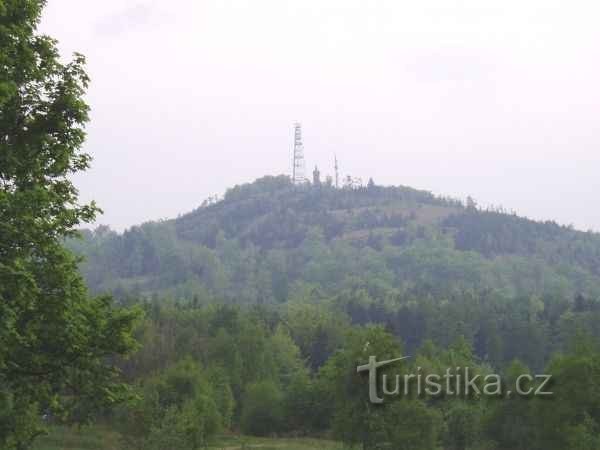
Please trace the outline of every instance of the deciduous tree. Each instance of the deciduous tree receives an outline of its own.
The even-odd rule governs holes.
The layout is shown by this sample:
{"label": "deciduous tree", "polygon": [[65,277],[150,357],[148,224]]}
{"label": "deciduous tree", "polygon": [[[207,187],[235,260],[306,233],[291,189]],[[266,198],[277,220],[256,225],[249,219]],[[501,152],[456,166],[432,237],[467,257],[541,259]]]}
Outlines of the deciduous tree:
{"label": "deciduous tree", "polygon": [[90,157],[81,151],[85,135],[84,126],[88,118],[88,107],[82,98],[88,83],[83,56],[76,54],[72,62],[64,64],[60,60],[54,39],[35,33],[45,0],[0,0],[0,396],[5,407],[0,418],[0,448],[27,448],[40,432],[39,422],[43,414],[74,420],[86,420],[98,407],[113,404],[124,395],[124,386],[117,381],[117,372],[107,360],[111,356],[128,352],[135,345],[130,333],[136,313],[115,308],[108,297],[91,298],[78,272],[76,259],[63,248],[63,238],[74,234],[79,223],[92,220],[98,211],[94,204],[79,205],[77,191],[68,176],[88,168]]}

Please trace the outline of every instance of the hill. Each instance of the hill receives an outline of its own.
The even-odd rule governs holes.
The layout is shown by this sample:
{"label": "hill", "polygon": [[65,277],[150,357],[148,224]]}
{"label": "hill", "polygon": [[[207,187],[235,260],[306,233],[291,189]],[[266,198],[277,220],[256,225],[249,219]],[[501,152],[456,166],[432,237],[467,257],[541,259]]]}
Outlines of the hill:
{"label": "hill", "polygon": [[[589,417],[598,411],[593,376],[599,367],[600,317],[600,236],[545,222],[537,222],[500,211],[479,209],[471,199],[466,204],[406,187],[369,186],[339,189],[326,185],[293,186],[287,177],[268,177],[230,189],[221,200],[207,202],[190,213],[172,220],[145,223],[118,234],[105,227],[83,232],[83,238],[67,244],[87,259],[81,266],[91,286],[97,292],[108,291],[143,308],[145,315],[136,333],[142,349],[121,365],[128,380],[143,380],[144,408],[122,411],[113,421],[131,443],[172,438],[173,422],[168,413],[160,428],[148,426],[175,397],[169,392],[184,392],[194,379],[205,394],[213,392],[215,409],[227,427],[258,435],[290,432],[318,436],[329,431],[345,443],[389,441],[379,430],[364,432],[364,423],[384,423],[394,430],[406,430],[413,443],[407,446],[405,434],[398,434],[389,448],[516,448],[565,449],[595,448],[596,424],[580,417],[580,410]],[[497,370],[511,380],[514,373],[549,373],[556,377],[557,401],[549,408],[545,398],[499,402],[442,395],[431,402],[406,398],[384,409],[365,408],[366,380],[348,376],[373,354],[385,359],[409,354],[412,374],[423,370],[443,373],[443,367],[468,367],[478,374]],[[393,405],[411,408],[397,411]],[[515,423],[522,424],[514,436]]]}
{"label": "hill", "polygon": [[447,296],[463,292],[493,291],[508,296],[549,295],[573,298],[578,293],[594,298],[600,294],[600,234],[582,232],[550,222],[537,222],[500,211],[478,209],[474,204],[464,205],[459,201],[406,187],[381,187],[371,183],[366,187],[337,189],[326,184],[293,186],[287,176],[267,177],[229,189],[222,200],[205,203],[194,211],[174,219],[135,226],[120,234],[104,226],[83,232],[83,240],[70,240],[67,245],[85,258],[82,269],[93,291],[133,296],[167,295],[176,299],[215,300],[240,303],[255,302],[266,303],[281,302],[303,295],[329,296],[348,288],[363,287],[374,296],[405,295]]}

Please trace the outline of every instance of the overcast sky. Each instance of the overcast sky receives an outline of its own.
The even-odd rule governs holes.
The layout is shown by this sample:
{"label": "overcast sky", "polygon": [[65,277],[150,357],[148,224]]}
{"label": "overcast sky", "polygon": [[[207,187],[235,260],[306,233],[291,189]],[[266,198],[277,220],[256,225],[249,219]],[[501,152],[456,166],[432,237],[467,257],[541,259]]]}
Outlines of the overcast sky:
{"label": "overcast sky", "polygon": [[49,0],[40,29],[58,39],[65,57],[76,51],[86,54],[92,83],[88,98],[92,111],[85,150],[94,156],[93,169],[76,180],[84,199],[95,199],[106,212],[98,221],[119,229],[153,219],[174,217],[198,206],[205,198],[264,175],[291,172],[292,122],[302,121],[307,168],[318,165],[324,175],[333,172],[333,153],[337,153],[342,174],[374,179],[377,184],[401,184],[461,198],[471,195],[483,205],[502,205],[525,216],[600,230],[600,65],[600,1],[512,0],[491,1],[475,0],[170,0]]}

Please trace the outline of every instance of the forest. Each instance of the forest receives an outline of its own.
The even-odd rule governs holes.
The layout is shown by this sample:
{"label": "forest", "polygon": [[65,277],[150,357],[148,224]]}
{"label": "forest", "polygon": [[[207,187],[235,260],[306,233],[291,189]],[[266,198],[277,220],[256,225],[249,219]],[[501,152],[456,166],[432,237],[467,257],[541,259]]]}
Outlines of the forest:
{"label": "forest", "polygon": [[[206,199],[197,209],[170,220],[147,222],[118,233],[107,226],[89,227],[101,211],[94,202],[82,203],[71,176],[89,169],[92,159],[83,149],[90,109],[84,98],[89,82],[83,55],[76,54],[69,63],[60,59],[55,40],[36,31],[45,2],[33,0],[0,0],[0,450],[165,450],[234,449],[555,450],[599,450],[600,435],[600,234],[550,222],[533,221],[500,208],[481,208],[472,197],[462,201],[403,186],[380,186],[372,177],[366,185],[349,184],[338,188],[328,181],[293,183],[288,175],[268,176],[228,189],[222,198]],[[401,373],[440,374],[451,368],[468,368],[480,377],[499,373],[506,388],[526,375],[532,377],[532,389],[541,388],[537,373],[551,377],[551,396],[455,395],[445,386],[435,396],[409,391],[374,405],[369,396],[369,375],[356,370],[376,356],[380,361],[406,357],[392,368]],[[372,380],[380,387],[393,370],[383,369]]]}
{"label": "forest", "polygon": [[[280,308],[258,305],[245,308],[224,305],[198,306],[161,301],[143,304],[145,314],[135,333],[142,349],[120,365],[123,375],[133,387],[134,400],[96,419],[119,431],[126,448],[153,449],[177,448],[194,449],[209,445],[225,430],[234,430],[248,436],[313,437],[333,439],[347,448],[375,449],[380,448],[426,450],[437,449],[597,449],[600,444],[596,427],[598,398],[597,381],[600,371],[600,356],[595,341],[584,333],[570,337],[563,350],[548,356],[543,371],[554,376],[553,398],[455,397],[443,394],[435,398],[406,397],[394,398],[381,405],[369,405],[366,379],[356,374],[356,366],[375,354],[382,358],[408,354],[413,356],[400,367],[403,372],[414,372],[418,366],[424,371],[441,373],[442,368],[461,366],[483,374],[499,369],[507,383],[541,363],[534,351],[543,341],[532,340],[544,325],[537,320],[519,336],[488,336],[500,345],[526,346],[512,359],[498,364],[477,355],[474,342],[460,334],[448,344],[438,338],[427,339],[408,353],[406,344],[386,325],[354,324],[352,318],[330,303],[291,302]],[[569,311],[566,315],[576,322],[594,320],[594,313]],[[422,319],[439,320],[443,312],[431,306],[431,316]],[[447,328],[463,326],[446,315]],[[528,322],[518,318],[512,333]]]}
{"label": "forest", "polygon": [[[369,186],[339,189],[323,184],[292,185],[287,176],[267,177],[229,190],[221,200],[206,202],[196,210],[171,221],[150,222],[117,234],[104,226],[67,241],[67,246],[83,257],[82,270],[93,290],[109,291],[128,305],[143,305],[145,319],[136,332],[143,348],[122,366],[123,374],[147,397],[161,405],[161,395],[171,395],[171,378],[196,371],[198,379],[207,379],[215,406],[213,432],[223,428],[249,435],[311,436],[332,438],[351,448],[435,449],[594,449],[599,446],[595,397],[598,356],[600,305],[598,298],[600,236],[547,222],[536,222],[499,210],[482,210],[470,198],[467,204],[404,187]],[[549,373],[554,377],[556,397],[536,399],[410,398],[373,408],[367,406],[366,379],[351,372],[374,354],[384,356],[412,355],[403,371],[467,366],[480,373],[500,372],[509,381],[526,372]],[[135,414],[125,409],[116,415],[124,436],[144,449],[176,444],[152,444],[151,429],[123,417],[145,417],[149,407],[143,402]],[[162,406],[161,420],[186,420],[166,415],[175,401],[180,415],[185,407],[172,398]],[[175,425],[147,420],[145,426],[157,426],[162,440]]]}

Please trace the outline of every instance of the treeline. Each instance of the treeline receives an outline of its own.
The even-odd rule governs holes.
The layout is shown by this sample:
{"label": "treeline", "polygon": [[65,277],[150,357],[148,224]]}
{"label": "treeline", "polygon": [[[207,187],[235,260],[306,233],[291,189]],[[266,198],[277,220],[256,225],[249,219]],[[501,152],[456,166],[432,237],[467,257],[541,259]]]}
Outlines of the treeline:
{"label": "treeline", "polygon": [[382,361],[409,354],[411,358],[397,365],[391,373],[443,373],[449,367],[469,367],[474,374],[501,373],[508,386],[521,374],[532,373],[524,362],[512,360],[498,368],[476,355],[474,339],[459,335],[447,346],[437,345],[434,339],[426,339],[410,354],[401,340],[384,326],[352,325],[351,318],[333,306],[290,303],[284,307],[260,306],[253,307],[184,305],[162,301],[144,303],[145,318],[136,331],[142,347],[132,358],[121,363],[122,374],[135,386],[132,401],[103,418],[122,433],[124,449],[196,449],[208,444],[220,433],[240,433],[262,436],[328,436],[365,449],[390,448],[405,450],[430,450],[436,448],[459,450],[501,449],[506,450],[596,450],[599,444],[600,402],[596,381],[600,375],[600,354],[596,345],[598,341],[580,329],[565,344],[565,353],[555,353],[546,363],[545,370],[554,376],[553,397],[547,398],[452,396],[445,386],[439,396],[431,397],[413,395],[388,397],[383,405],[369,404],[368,379],[356,371],[357,366],[366,363],[373,354]]}
{"label": "treeline", "polygon": [[489,257],[509,254],[527,256],[533,255],[550,263],[558,265],[570,265],[580,267],[595,275],[600,275],[600,236],[592,231],[585,233],[576,231],[568,227],[560,226],[554,222],[537,222],[493,210],[481,211],[474,209],[467,209],[463,213],[452,215],[445,219],[443,224],[456,230],[455,241],[457,250],[470,251],[475,251]]}

